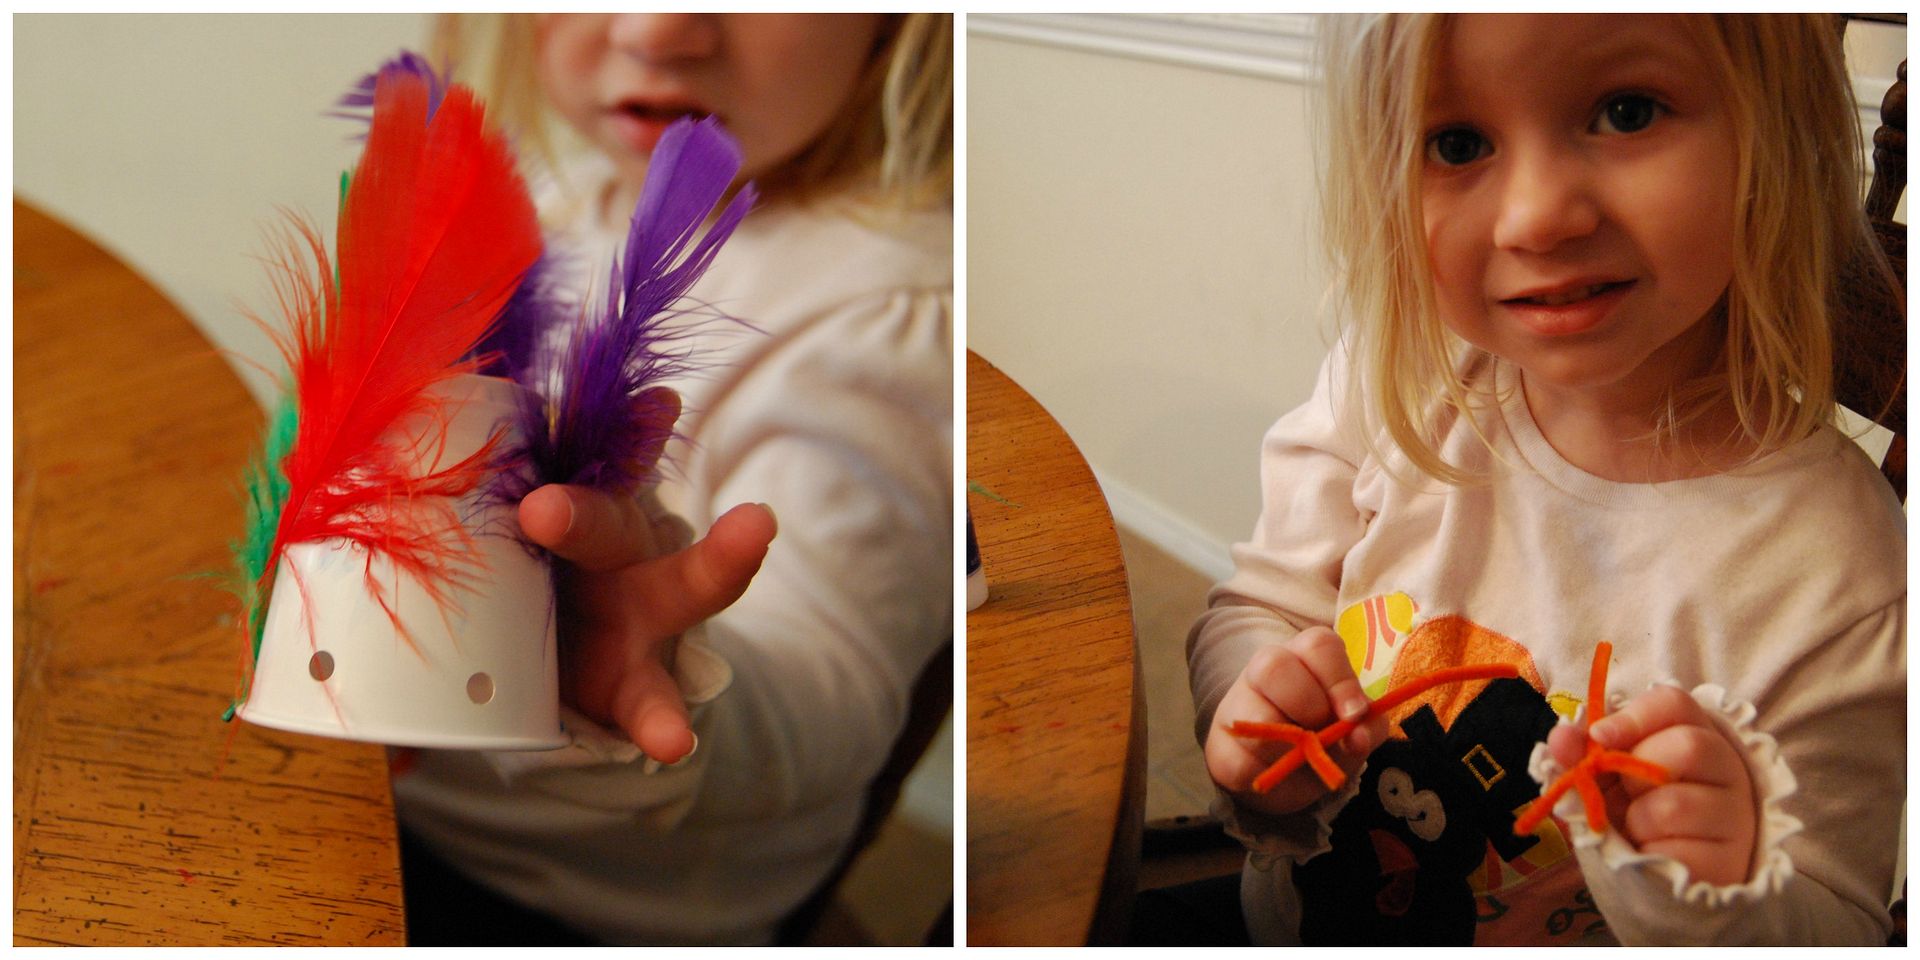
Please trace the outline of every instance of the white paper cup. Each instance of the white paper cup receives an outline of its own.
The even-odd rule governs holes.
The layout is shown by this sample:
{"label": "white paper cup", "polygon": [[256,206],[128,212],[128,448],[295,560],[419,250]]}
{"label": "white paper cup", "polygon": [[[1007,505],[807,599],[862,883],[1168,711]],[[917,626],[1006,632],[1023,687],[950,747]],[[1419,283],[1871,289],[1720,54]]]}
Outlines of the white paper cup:
{"label": "white paper cup", "polygon": [[[476,559],[465,586],[444,587],[442,605],[382,554],[372,557],[371,573],[407,634],[403,638],[367,584],[368,552],[342,539],[290,545],[275,580],[250,693],[237,716],[260,726],[331,737],[417,747],[510,750],[553,749],[568,744],[559,722],[553,592],[547,563],[517,541],[515,505],[490,503],[484,486],[455,505],[473,535]],[[507,443],[518,442],[514,413],[520,387],[498,378],[463,376],[434,389],[450,401],[444,446],[437,435],[413,445],[422,455],[421,475],[457,463],[477,450],[498,426],[508,429]],[[423,416],[395,427],[403,437],[420,438],[438,426]]]}

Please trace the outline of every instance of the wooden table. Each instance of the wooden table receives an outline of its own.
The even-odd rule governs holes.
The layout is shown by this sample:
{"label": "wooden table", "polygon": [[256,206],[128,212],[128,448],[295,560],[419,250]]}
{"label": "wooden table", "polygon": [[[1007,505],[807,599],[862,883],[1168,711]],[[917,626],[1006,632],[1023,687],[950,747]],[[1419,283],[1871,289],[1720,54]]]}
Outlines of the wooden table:
{"label": "wooden table", "polygon": [[997,368],[968,351],[967,472],[969,481],[1009,503],[976,493],[967,496],[990,589],[988,602],[968,615],[967,630],[967,943],[974,945],[1060,945],[1119,942],[1131,912],[1144,809],[1145,721],[1125,568],[1112,520],[1097,483],[1076,447],[1047,412]]}
{"label": "wooden table", "polygon": [[64,225],[15,200],[14,944],[402,944],[405,937],[396,836],[382,748],[221,723],[234,692],[241,640],[233,624],[238,603],[199,572],[228,570],[226,545],[240,530],[239,481],[262,417],[234,373],[180,312],[132,271]]}

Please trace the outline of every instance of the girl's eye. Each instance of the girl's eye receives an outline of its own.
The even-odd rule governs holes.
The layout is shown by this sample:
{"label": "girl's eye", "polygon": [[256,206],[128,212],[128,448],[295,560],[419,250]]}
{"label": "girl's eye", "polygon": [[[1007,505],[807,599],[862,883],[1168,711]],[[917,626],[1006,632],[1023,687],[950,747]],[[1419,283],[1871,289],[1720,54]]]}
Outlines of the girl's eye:
{"label": "girl's eye", "polygon": [[1430,160],[1449,166],[1460,166],[1468,164],[1484,156],[1489,146],[1484,137],[1471,129],[1455,127],[1432,134],[1427,143],[1427,155]]}
{"label": "girl's eye", "polygon": [[1664,109],[1659,103],[1647,96],[1638,94],[1623,94],[1611,98],[1604,103],[1595,123],[1595,132],[1628,134],[1640,131],[1651,125]]}

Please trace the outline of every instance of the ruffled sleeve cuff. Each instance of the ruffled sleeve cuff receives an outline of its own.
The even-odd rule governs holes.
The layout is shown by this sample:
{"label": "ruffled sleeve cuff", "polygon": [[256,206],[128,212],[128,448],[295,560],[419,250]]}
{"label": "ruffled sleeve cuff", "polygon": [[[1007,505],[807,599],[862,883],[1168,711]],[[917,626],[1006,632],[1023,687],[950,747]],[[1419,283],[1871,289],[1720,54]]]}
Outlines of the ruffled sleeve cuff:
{"label": "ruffled sleeve cuff", "polygon": [[[1690,694],[1712,716],[1730,742],[1739,746],[1753,783],[1758,803],[1753,873],[1745,883],[1722,885],[1692,879],[1686,866],[1669,856],[1639,852],[1611,823],[1603,834],[1589,828],[1577,791],[1569,791],[1552,810],[1571,839],[1590,889],[1614,931],[1625,943],[1634,929],[1646,932],[1648,942],[1674,944],[1709,938],[1725,923],[1699,923],[1705,915],[1729,916],[1727,912],[1749,909],[1779,894],[1795,870],[1782,842],[1802,829],[1802,823],[1784,809],[1784,802],[1796,789],[1795,779],[1772,736],[1754,727],[1755,706],[1730,696],[1724,688],[1709,684],[1696,687]],[[1528,772],[1543,788],[1564,772],[1543,742],[1535,745]]]}
{"label": "ruffled sleeve cuff", "polygon": [[1358,792],[1364,766],[1341,787],[1300,811],[1284,816],[1269,815],[1241,807],[1228,792],[1217,788],[1210,812],[1228,834],[1248,849],[1253,865],[1263,871],[1280,861],[1303,862],[1331,849],[1332,820]]}

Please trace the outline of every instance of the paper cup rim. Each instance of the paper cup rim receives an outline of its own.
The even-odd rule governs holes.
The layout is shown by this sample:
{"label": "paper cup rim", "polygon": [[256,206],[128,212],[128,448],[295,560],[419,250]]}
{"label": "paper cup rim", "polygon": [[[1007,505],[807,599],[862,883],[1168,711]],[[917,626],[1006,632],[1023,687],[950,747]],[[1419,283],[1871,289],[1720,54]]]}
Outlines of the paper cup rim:
{"label": "paper cup rim", "polygon": [[509,737],[493,735],[465,735],[446,733],[431,733],[343,727],[259,710],[249,701],[236,711],[237,718],[254,725],[271,729],[381,745],[456,750],[549,750],[563,748],[572,742],[563,729],[551,737]]}

